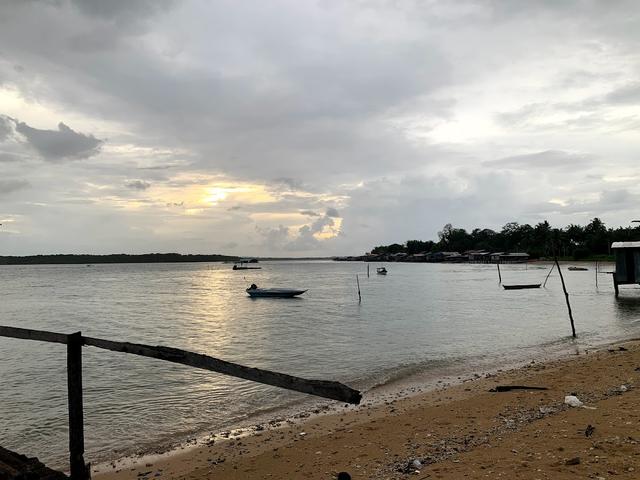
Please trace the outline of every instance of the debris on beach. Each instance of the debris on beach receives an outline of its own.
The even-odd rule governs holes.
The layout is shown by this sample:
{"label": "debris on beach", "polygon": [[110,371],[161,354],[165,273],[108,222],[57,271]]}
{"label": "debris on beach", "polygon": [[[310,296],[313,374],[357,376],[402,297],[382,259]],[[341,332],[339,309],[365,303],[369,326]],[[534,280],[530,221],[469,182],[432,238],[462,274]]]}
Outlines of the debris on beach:
{"label": "debris on beach", "polygon": [[583,407],[584,403],[577,398],[576,396],[572,395],[566,395],[564,399],[564,403],[572,407]]}
{"label": "debris on beach", "polygon": [[548,390],[548,387],[531,386],[517,385],[499,385],[489,390],[489,392],[506,392],[514,390]]}
{"label": "debris on beach", "polygon": [[586,427],[585,431],[585,435],[586,437],[590,437],[593,433],[595,431],[595,427],[590,424]]}

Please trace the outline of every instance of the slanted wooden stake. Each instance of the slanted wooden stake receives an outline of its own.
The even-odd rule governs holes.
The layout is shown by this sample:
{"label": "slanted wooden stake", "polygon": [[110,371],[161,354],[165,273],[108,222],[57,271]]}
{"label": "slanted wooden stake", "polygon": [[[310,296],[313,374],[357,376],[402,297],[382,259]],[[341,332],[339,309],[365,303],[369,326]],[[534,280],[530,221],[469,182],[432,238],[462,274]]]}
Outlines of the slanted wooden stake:
{"label": "slanted wooden stake", "polygon": [[499,277],[499,284],[501,284],[501,277],[500,264],[499,259],[497,263],[496,266],[497,264],[497,269]]}
{"label": "slanted wooden stake", "polygon": [[83,409],[82,374],[82,351],[83,340],[80,332],[68,335],[67,340],[67,360],[68,394],[69,438],[70,466],[70,478],[73,480],[86,480],[90,479],[89,465],[85,465],[84,456]]}
{"label": "slanted wooden stake", "polygon": [[558,263],[557,256],[554,257],[555,265],[558,270],[560,276],[563,289],[568,310],[572,330],[572,334],[573,338],[576,338],[575,328],[573,319],[572,312],[569,300],[569,295],[567,291],[566,287],[560,267]]}
{"label": "slanted wooden stake", "polygon": [[359,283],[359,278],[357,274],[356,273],[357,286],[359,299],[359,303],[361,303],[361,293]]}
{"label": "slanted wooden stake", "polygon": [[555,267],[555,263],[553,264],[552,264],[551,268],[548,273],[545,279],[543,286],[543,288],[546,287],[546,284],[549,277]]}

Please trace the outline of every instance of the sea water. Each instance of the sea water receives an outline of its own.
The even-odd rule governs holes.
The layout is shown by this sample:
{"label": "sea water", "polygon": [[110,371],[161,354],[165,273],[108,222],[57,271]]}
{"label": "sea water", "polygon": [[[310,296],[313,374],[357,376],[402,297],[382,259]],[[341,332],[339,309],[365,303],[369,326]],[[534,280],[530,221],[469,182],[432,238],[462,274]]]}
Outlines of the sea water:
{"label": "sea water", "polygon": [[[538,358],[545,352],[570,351],[640,335],[640,289],[622,287],[619,299],[614,298],[611,275],[600,273],[596,290],[594,269],[584,272],[570,272],[563,268],[579,339],[573,342],[564,296],[557,273],[553,273],[545,289],[505,291],[499,286],[496,265],[387,263],[388,276],[376,275],[374,263],[368,278],[366,263],[321,261],[260,262],[261,270],[233,271],[230,264],[208,263],[0,266],[0,324],[66,333],[81,331],[84,335],[114,340],[176,347],[247,365],[310,378],[337,380],[364,391],[366,400],[370,388],[413,375],[438,375],[455,365],[470,371],[480,365]],[[184,438],[234,427],[256,416],[308,401],[305,395],[163,361],[85,347],[83,351],[84,401],[86,458],[93,463],[141,451]],[[36,457],[53,467],[67,468],[66,346],[0,337],[0,445]],[[501,265],[503,283],[543,283],[550,265]],[[291,287],[309,290],[298,299],[249,298],[244,290],[253,282],[262,287]],[[356,274],[359,278],[362,300],[358,301]]]}

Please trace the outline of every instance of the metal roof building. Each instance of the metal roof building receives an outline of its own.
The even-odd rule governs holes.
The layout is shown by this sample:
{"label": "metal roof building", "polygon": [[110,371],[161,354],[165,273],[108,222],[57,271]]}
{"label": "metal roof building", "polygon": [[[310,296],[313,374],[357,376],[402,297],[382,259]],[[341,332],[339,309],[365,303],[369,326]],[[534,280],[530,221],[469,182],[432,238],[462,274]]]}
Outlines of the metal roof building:
{"label": "metal roof building", "polygon": [[629,284],[640,284],[640,241],[632,242],[614,242],[611,247],[615,254],[616,265],[616,269],[613,276],[614,280],[614,286],[616,297],[619,294],[618,285]]}

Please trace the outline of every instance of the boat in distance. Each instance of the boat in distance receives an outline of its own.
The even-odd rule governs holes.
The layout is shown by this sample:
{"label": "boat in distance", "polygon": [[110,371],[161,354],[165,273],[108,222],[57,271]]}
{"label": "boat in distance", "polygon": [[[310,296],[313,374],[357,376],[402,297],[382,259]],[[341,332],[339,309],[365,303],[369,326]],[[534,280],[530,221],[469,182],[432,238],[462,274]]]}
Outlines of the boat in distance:
{"label": "boat in distance", "polygon": [[585,267],[569,266],[568,269],[570,271],[588,271],[589,269]]}
{"label": "boat in distance", "polygon": [[239,262],[235,262],[233,266],[232,270],[246,270],[261,269],[261,267],[259,266],[249,266],[250,263],[255,263],[257,262],[241,261]]}
{"label": "boat in distance", "polygon": [[256,284],[252,284],[246,291],[250,297],[281,298],[292,298],[302,294],[308,290],[291,289],[285,288],[258,288]]}
{"label": "boat in distance", "polygon": [[385,267],[378,267],[376,270],[377,274],[384,275],[386,275],[388,273]]}
{"label": "boat in distance", "polygon": [[505,290],[528,289],[539,288],[541,287],[541,284],[524,284],[504,285],[505,284],[502,285]]}

